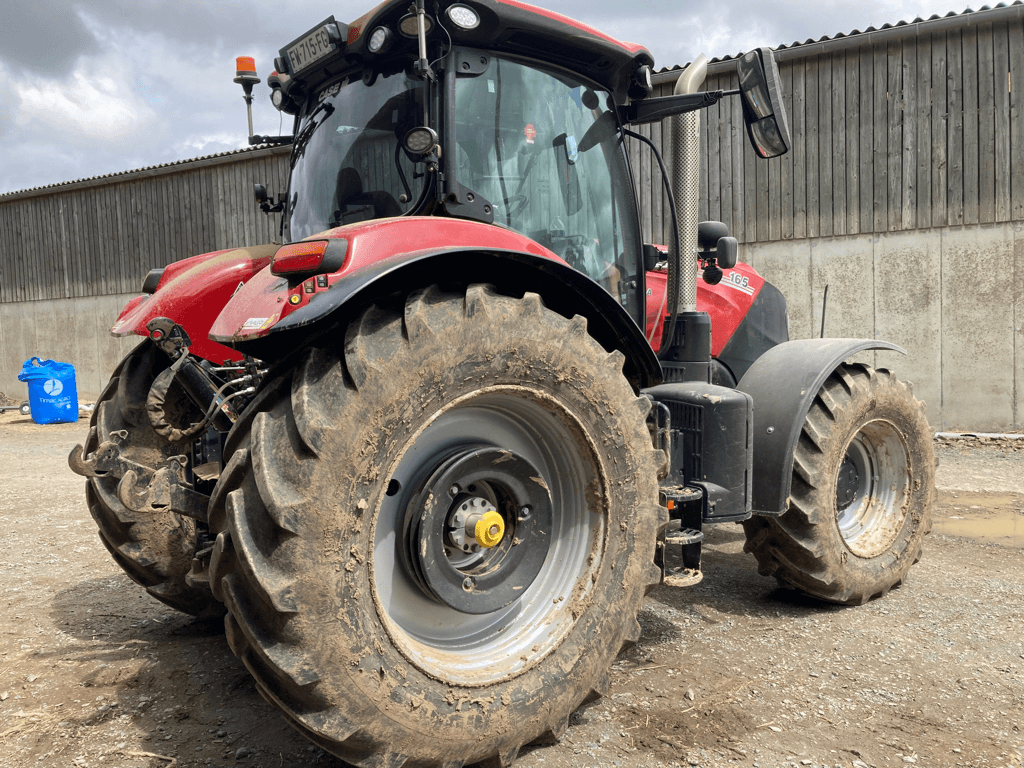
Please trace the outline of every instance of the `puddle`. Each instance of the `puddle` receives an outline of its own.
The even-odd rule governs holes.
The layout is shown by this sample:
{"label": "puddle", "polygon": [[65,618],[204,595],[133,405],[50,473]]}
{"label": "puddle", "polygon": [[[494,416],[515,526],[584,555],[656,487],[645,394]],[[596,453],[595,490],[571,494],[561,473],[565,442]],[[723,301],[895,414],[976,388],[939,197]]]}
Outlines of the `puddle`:
{"label": "puddle", "polygon": [[1003,546],[1024,548],[1024,513],[1012,510],[993,510],[949,517],[935,517],[932,532],[936,534],[969,538],[978,542],[998,544]]}

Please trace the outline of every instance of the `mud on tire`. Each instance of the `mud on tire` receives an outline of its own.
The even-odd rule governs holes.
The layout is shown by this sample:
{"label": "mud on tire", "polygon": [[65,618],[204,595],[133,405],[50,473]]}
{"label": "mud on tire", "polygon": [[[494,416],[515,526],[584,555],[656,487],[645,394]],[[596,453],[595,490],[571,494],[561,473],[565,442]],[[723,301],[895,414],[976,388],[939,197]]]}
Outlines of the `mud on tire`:
{"label": "mud on tire", "polygon": [[930,530],[934,491],[935,463],[930,428],[925,418],[923,404],[914,398],[908,386],[886,370],[859,364],[842,365],[825,381],[808,414],[796,449],[789,509],[779,518],[755,517],[743,523],[746,535],[745,551],[755,554],[761,575],[774,576],[781,584],[825,600],[846,604],[859,604],[881,596],[902,583],[910,567],[920,558],[923,536]]}
{"label": "mud on tire", "polygon": [[[196,546],[196,521],[170,513],[155,514],[131,510],[122,504],[116,492],[121,478],[108,475],[86,479],[86,494],[89,510],[98,526],[101,541],[128,576],[160,601],[180,611],[198,616],[216,616],[224,612],[209,590],[190,586],[185,581]],[[128,435],[120,446],[121,454],[132,461],[153,468],[170,457],[187,453],[190,445],[168,442],[154,432],[145,408],[146,398],[155,376],[169,364],[165,354],[146,339],[122,360],[98,400],[92,416],[84,451],[87,456],[112,434],[123,430]]]}
{"label": "mud on tire", "polygon": [[[608,353],[587,335],[584,318],[566,319],[546,309],[537,295],[506,298],[481,285],[461,294],[425,289],[398,303],[371,307],[349,327],[337,349],[313,349],[273,397],[264,397],[248,431],[241,422],[228,440],[231,454],[211,503],[211,526],[218,534],[210,570],[214,590],[227,606],[228,643],[256,678],[260,692],[311,740],[356,766],[456,766],[484,760],[507,766],[524,743],[560,737],[573,710],[607,685],[608,669],[619,649],[640,637],[636,616],[643,594],[661,578],[653,560],[658,523],[656,468],[659,460],[644,423],[649,402],[636,396],[622,374],[622,354]],[[474,554],[452,545],[452,517],[467,500],[488,503],[504,517],[502,543]]]}

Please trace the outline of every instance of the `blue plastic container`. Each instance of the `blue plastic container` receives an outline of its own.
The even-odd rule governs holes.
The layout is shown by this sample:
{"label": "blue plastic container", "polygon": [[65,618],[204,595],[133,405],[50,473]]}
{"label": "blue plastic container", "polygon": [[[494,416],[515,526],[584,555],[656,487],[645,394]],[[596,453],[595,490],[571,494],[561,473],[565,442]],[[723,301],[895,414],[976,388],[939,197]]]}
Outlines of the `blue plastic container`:
{"label": "blue plastic container", "polygon": [[32,419],[39,424],[69,423],[78,421],[79,412],[75,371],[74,366],[68,363],[57,362],[34,357],[24,363],[18,379],[28,383],[29,397]]}

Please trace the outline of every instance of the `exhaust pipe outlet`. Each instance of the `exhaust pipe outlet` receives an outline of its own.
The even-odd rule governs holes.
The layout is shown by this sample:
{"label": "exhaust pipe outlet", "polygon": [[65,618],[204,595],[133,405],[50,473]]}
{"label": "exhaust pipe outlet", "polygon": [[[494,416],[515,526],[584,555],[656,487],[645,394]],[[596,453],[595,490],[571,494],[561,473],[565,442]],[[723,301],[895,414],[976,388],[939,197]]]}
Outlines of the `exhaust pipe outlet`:
{"label": "exhaust pipe outlet", "polygon": [[[697,262],[695,256],[698,244],[698,234],[700,119],[701,110],[695,110],[672,118],[673,122],[673,188],[676,199],[677,224],[680,235],[680,251],[675,285],[676,311],[681,312],[696,312],[696,294]],[[674,95],[690,94],[698,91],[706,79],[707,58],[701,53],[680,75],[674,87]]]}

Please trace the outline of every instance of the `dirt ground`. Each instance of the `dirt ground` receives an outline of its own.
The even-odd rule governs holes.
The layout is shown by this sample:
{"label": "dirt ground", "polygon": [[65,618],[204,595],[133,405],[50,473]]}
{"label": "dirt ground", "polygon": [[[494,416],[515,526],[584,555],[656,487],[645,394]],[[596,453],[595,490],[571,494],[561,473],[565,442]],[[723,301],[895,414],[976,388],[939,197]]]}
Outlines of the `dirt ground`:
{"label": "dirt ground", "polygon": [[[855,609],[823,605],[776,588],[742,552],[742,531],[735,525],[711,528],[704,558],[704,582],[689,589],[658,588],[641,609],[642,641],[616,661],[609,696],[577,713],[560,745],[528,749],[517,764],[523,768],[670,766],[973,766],[1024,766],[1024,442],[938,444],[940,493],[935,530],[907,585],[881,600]],[[220,622],[206,623],[175,613],[149,597],[125,577],[102,547],[83,501],[83,481],[67,469],[66,454],[85,435],[86,423],[40,427],[15,412],[0,416],[0,765],[12,768],[39,766],[150,768],[237,765],[268,768],[344,765],[295,734],[257,693],[249,675],[227,648]]]}

